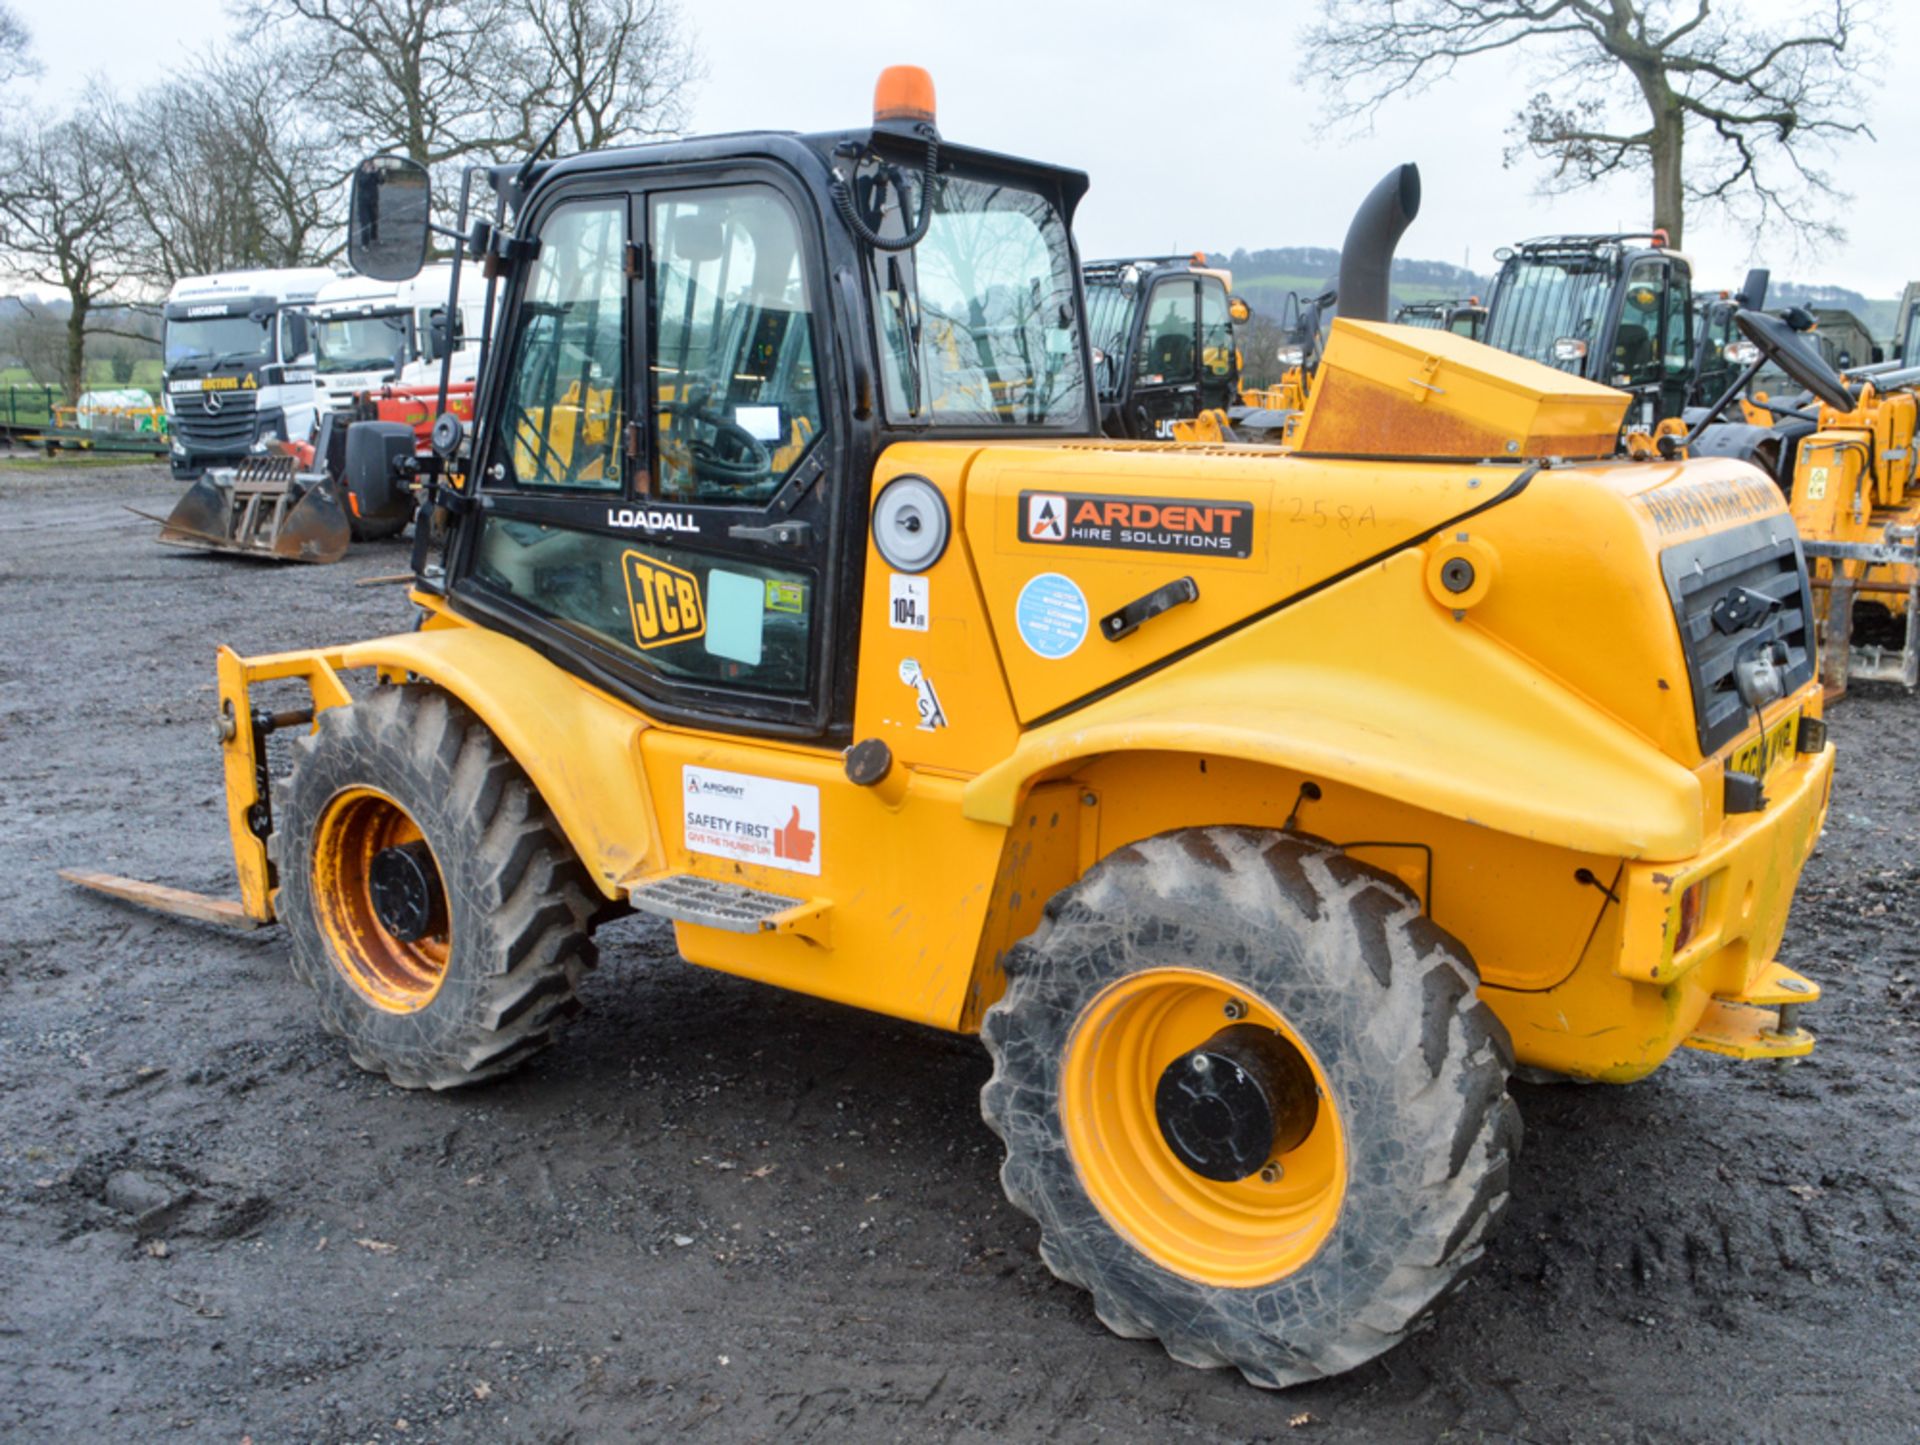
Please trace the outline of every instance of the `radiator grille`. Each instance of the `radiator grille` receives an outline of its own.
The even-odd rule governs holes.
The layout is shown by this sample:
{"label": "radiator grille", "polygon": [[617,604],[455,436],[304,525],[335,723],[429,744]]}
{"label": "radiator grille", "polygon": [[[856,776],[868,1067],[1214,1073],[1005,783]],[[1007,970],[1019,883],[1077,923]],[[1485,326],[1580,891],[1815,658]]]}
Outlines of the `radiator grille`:
{"label": "radiator grille", "polygon": [[[1771,646],[1789,692],[1804,686],[1815,674],[1811,597],[1798,534],[1789,517],[1775,516],[1670,547],[1660,556],[1689,671],[1701,755],[1710,755],[1741,733],[1752,720],[1752,712],[1738,695],[1735,679],[1735,665]],[[1762,594],[1776,605],[1732,634],[1715,625],[1713,606],[1738,587]]]}

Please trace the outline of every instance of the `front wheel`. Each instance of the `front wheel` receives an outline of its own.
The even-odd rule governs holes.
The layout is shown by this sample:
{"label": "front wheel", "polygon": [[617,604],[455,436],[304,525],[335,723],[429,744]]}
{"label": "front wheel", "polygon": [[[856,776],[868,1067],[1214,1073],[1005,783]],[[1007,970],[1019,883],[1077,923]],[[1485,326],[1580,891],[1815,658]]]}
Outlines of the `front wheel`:
{"label": "front wheel", "polygon": [[1158,1338],[1175,1359],[1200,1367],[1235,1366],[1254,1384],[1276,1388],[1357,1367],[1410,1333],[1480,1254],[1484,1236],[1505,1205],[1520,1121],[1505,1089],[1512,1060],[1504,1028],[1475,995],[1475,975],[1463,948],[1429,922],[1399,882],[1313,839],[1253,829],[1219,827],[1172,832],[1119,850],[1050,902],[1045,922],[1010,954],[1008,990],[983,1021],[995,1072],[983,1092],[983,1115],[1007,1145],[1002,1177],[1010,1200],[1039,1221],[1041,1255],[1057,1276],[1091,1291],[1099,1318],[1120,1335]]}
{"label": "front wheel", "polygon": [[283,825],[277,910],[290,933],[294,973],[316,990],[323,1027],[344,1038],[354,1062],[405,1087],[447,1088],[501,1075],[547,1044],[576,1007],[575,990],[596,959],[590,932],[599,897],[531,783],[484,725],[459,703],[430,686],[382,686],[362,701],[320,712],[315,732],[303,740],[280,809]]}

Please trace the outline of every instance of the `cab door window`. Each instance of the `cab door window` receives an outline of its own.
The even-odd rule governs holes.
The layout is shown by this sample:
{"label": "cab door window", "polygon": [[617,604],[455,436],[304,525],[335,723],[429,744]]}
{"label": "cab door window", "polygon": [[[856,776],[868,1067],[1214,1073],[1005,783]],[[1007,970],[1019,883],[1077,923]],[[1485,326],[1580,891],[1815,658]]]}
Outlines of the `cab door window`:
{"label": "cab door window", "polygon": [[531,266],[522,299],[523,322],[508,369],[504,461],[514,483],[527,488],[569,488],[618,492],[624,486],[623,451],[627,347],[626,202],[620,198],[567,203],[552,212],[540,230],[540,251]]}
{"label": "cab door window", "polygon": [[1687,317],[1675,314],[1667,264],[1657,259],[1644,259],[1633,264],[1625,286],[1620,323],[1616,332],[1614,352],[1614,384],[1631,387],[1656,385],[1668,377],[1686,371],[1690,356]]}
{"label": "cab door window", "polygon": [[1170,385],[1192,382],[1196,376],[1196,348],[1198,287],[1193,279],[1179,278],[1158,282],[1150,300],[1137,356],[1136,374],[1139,385]]}
{"label": "cab door window", "polygon": [[787,202],[770,187],[748,185],[657,197],[651,204],[649,370],[656,432],[654,492],[684,502],[758,504],[772,497],[818,438],[824,422],[816,365],[814,317],[796,219]]}
{"label": "cab door window", "polygon": [[1234,338],[1226,290],[1216,277],[1202,277],[1199,281],[1200,307],[1200,343],[1199,362],[1204,404],[1208,406],[1224,406],[1234,399],[1229,395],[1235,369]]}

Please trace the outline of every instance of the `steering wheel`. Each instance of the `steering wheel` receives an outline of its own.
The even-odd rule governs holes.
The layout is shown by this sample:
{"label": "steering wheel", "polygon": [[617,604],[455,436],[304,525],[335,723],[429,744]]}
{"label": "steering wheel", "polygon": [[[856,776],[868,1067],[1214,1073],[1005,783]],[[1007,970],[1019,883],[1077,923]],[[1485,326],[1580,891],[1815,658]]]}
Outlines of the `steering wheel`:
{"label": "steering wheel", "polygon": [[1819,352],[1783,321],[1765,313],[1743,308],[1736,312],[1735,321],[1744,335],[1794,381],[1837,410],[1852,412],[1859,401],[1841,375],[1830,366]]}
{"label": "steering wheel", "polygon": [[[715,434],[711,442],[697,436],[685,438],[684,443],[697,471],[710,479],[732,485],[749,485],[764,481],[772,475],[773,456],[761,440],[737,423],[693,403],[668,402],[657,405],[658,412],[686,417],[697,426],[711,427]],[[724,454],[729,447],[734,455]]]}

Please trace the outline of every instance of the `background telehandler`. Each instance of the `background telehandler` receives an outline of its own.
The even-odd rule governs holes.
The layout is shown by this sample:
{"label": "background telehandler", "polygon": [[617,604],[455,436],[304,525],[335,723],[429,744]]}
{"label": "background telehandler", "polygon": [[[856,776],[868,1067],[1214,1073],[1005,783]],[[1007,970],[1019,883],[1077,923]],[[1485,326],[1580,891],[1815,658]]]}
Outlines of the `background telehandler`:
{"label": "background telehandler", "polygon": [[[1507,1199],[1520,1126],[1506,1083],[1515,1062],[1603,1080],[1639,1079],[1682,1044],[1743,1058],[1790,1058],[1813,1047],[1794,1016],[1819,990],[1776,960],[1796,880],[1819,831],[1831,778],[1799,548],[1778,489],[1740,462],[1620,463],[1613,456],[1628,396],[1444,333],[1383,324],[1383,263],[1350,277],[1291,446],[1192,448],[1102,438],[1072,222],[1084,175],[943,140],[924,71],[883,74],[872,128],[817,136],[753,133],[587,154],[497,173],[496,206],[453,227],[503,288],[472,427],[442,418],[416,533],[418,625],[353,645],[218,660],[220,734],[241,899],[227,904],[92,875],[82,881],[181,912],[286,928],[294,969],[356,1061],[406,1086],[445,1088],[505,1073],[553,1040],[594,960],[594,923],[626,907],[671,921],[687,961],[982,1038],[994,1062],[981,1111],[1004,1142],[1007,1195],[1037,1221],[1042,1257],[1117,1331],[1273,1387],[1355,1367],[1414,1330],[1478,1256]],[[420,265],[428,239],[426,174],[405,160],[376,157],[357,172],[350,239],[358,270],[397,277]]]}
{"label": "background telehandler", "polygon": [[1083,271],[1088,324],[1102,427],[1107,435],[1135,439],[1168,438],[1173,422],[1196,416],[1201,410],[1238,405],[1241,368],[1234,325],[1251,316],[1245,301],[1231,294],[1231,272],[1208,265],[1204,252],[1185,256],[1126,258],[1084,263]]}

